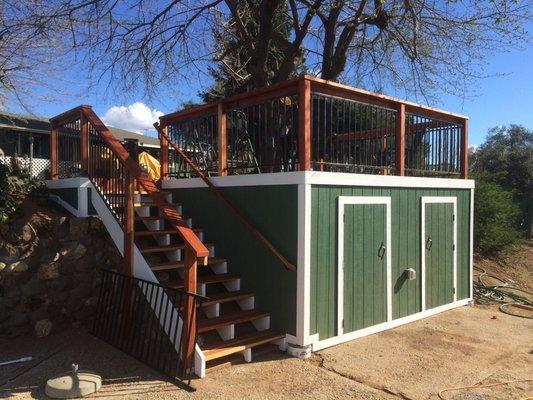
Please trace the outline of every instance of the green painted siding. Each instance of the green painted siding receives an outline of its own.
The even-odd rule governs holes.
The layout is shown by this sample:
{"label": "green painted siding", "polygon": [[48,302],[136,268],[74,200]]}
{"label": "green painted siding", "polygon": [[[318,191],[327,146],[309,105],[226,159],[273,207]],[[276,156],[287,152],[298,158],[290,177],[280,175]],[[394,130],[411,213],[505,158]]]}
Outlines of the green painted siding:
{"label": "green painted siding", "polygon": [[[458,300],[469,297],[469,229],[470,191],[466,189],[440,189],[357,187],[313,185],[311,191],[311,297],[310,334],[319,333],[320,340],[336,335],[337,303],[336,283],[337,279],[337,199],[340,196],[391,196],[392,232],[391,260],[392,264],[392,302],[393,318],[399,318],[421,311],[420,274],[421,196],[457,196],[457,225],[458,229],[457,258]],[[411,281],[407,280],[404,271],[408,268],[414,268],[417,272],[417,279]]]}
{"label": "green painted siding", "polygon": [[426,287],[426,309],[432,308],[453,302],[453,204],[447,203],[430,203],[425,205],[425,239]]}
{"label": "green painted siding", "polygon": [[385,247],[386,243],[386,204],[345,204],[344,209],[344,280],[343,284],[344,296],[343,305],[344,327],[344,333],[351,332],[387,321],[386,287],[386,273],[387,259]]}
{"label": "green painted siding", "polygon": [[[206,242],[214,243],[217,256],[227,258],[229,272],[241,275],[241,288],[255,292],[256,309],[271,312],[271,324],[274,329],[295,335],[296,327],[296,304],[297,276],[296,272],[288,270],[242,224],[206,187],[192,189],[172,189],[173,200],[182,204],[184,214],[191,216],[195,227],[203,228]],[[298,222],[297,218],[298,194],[297,185],[281,185],[279,186],[227,187],[222,189],[233,203],[282,253],[289,261],[296,265],[297,257],[297,240]]]}
{"label": "green painted siding", "polygon": [[66,188],[50,189],[50,193],[59,197],[64,201],[74,208],[78,210],[78,188],[74,187],[76,188]]}

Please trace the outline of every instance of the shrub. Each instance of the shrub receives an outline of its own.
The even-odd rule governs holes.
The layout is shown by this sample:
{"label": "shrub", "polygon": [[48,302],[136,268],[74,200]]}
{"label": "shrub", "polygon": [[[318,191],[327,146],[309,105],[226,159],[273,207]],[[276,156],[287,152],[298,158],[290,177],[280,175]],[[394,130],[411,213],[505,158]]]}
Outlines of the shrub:
{"label": "shrub", "polygon": [[12,215],[16,212],[21,202],[29,195],[31,195],[44,189],[44,183],[38,179],[22,174],[19,170],[14,175],[11,168],[5,165],[0,165],[0,222],[7,222]]}
{"label": "shrub", "polygon": [[516,221],[521,212],[519,206],[513,202],[513,193],[504,189],[499,185],[494,183],[479,181],[476,183],[474,213],[474,243],[477,250],[484,254],[488,255],[493,254],[514,243],[520,238],[520,233],[516,228]]}

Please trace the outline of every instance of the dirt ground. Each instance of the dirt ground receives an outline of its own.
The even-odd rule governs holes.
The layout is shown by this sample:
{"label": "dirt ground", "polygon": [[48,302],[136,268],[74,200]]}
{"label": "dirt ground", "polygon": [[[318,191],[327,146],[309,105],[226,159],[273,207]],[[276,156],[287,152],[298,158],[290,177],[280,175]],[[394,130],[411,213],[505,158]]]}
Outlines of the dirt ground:
{"label": "dirt ground", "polygon": [[[33,356],[33,360],[25,364],[0,367],[0,398],[39,399],[45,398],[43,387],[47,379],[70,368],[71,362],[79,363],[81,369],[96,370],[103,378],[103,389],[89,398],[102,399],[262,399],[436,399],[439,391],[449,388],[479,384],[492,384],[514,380],[533,379],[533,320],[510,316],[499,312],[496,305],[457,308],[416,322],[317,352],[308,361],[289,358],[281,353],[259,357],[252,362],[209,372],[205,379],[191,382],[198,391],[189,393],[164,380],[162,376],[135,360],[86,333],[74,330],[40,339],[28,336],[15,339],[0,339],[0,362],[24,356]],[[476,260],[477,264],[494,273],[505,273],[523,287],[532,288],[533,251],[530,244],[515,249],[505,260]],[[533,381],[481,389],[443,392],[444,399],[462,400],[533,399]]]}

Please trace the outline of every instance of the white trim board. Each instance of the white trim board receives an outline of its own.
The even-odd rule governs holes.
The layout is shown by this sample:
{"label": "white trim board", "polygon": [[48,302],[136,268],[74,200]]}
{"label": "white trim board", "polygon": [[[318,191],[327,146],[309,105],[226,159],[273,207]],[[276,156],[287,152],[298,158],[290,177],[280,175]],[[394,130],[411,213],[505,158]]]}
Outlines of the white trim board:
{"label": "white trim board", "polygon": [[421,249],[421,299],[422,311],[426,310],[426,249],[425,226],[426,204],[453,204],[453,279],[453,286],[454,290],[453,297],[454,302],[457,301],[457,218],[457,197],[447,196],[448,197],[430,196],[421,196],[421,244],[420,242]]}
{"label": "white trim board", "polygon": [[471,300],[471,298],[461,300],[425,311],[424,311],[377,325],[366,328],[339,336],[336,336],[322,340],[317,341],[312,344],[312,352],[316,351],[339,344],[386,330],[417,321],[418,320],[455,308],[468,305]]}
{"label": "white trim board", "polygon": [[[425,188],[470,189],[474,188],[474,181],[466,179],[434,178],[422,177],[393,176],[362,174],[329,172],[313,171],[303,171],[299,172],[287,172],[245,175],[234,175],[223,177],[214,177],[210,178],[215,185],[220,187],[243,186],[284,185],[298,184],[323,185],[358,186],[385,187]],[[201,178],[180,179],[172,178],[162,182],[162,188],[169,189],[201,188],[207,186]]]}
{"label": "white trim board", "polygon": [[338,336],[344,335],[343,321],[344,317],[344,248],[344,210],[346,205],[386,205],[386,255],[387,259],[386,266],[386,306],[387,322],[392,322],[392,275],[391,252],[391,198],[384,196],[338,196],[338,217],[337,270],[337,328]]}

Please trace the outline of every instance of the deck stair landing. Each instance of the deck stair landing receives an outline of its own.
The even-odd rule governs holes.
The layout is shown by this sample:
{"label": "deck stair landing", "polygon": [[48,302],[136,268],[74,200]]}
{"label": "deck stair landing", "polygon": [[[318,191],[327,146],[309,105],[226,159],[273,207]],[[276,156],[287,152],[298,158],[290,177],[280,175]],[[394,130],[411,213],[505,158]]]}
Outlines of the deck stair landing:
{"label": "deck stair landing", "polygon": [[[268,312],[255,309],[254,293],[241,288],[241,279],[239,275],[230,273],[228,269],[228,260],[215,255],[215,245],[204,241],[204,233],[202,229],[193,227],[193,218],[184,216],[183,218],[208,249],[210,253],[205,266],[198,266],[197,293],[208,298],[199,306],[198,321],[198,344],[203,353],[207,368],[213,365],[234,363],[236,355],[241,355],[243,360],[249,363],[252,359],[252,350],[263,348],[267,345],[276,344],[278,348],[285,350],[285,334],[270,330],[270,316]],[[162,284],[179,289],[184,287],[184,244],[175,230],[168,226],[164,216],[159,213],[157,206],[142,194],[137,194],[135,201],[135,242],[151,269]],[[180,204],[171,204],[181,215],[183,211]],[[164,195],[169,203],[172,197],[168,193]]]}

